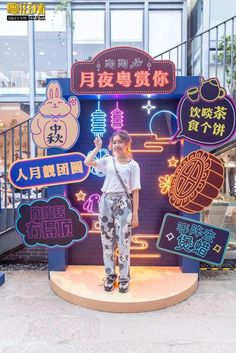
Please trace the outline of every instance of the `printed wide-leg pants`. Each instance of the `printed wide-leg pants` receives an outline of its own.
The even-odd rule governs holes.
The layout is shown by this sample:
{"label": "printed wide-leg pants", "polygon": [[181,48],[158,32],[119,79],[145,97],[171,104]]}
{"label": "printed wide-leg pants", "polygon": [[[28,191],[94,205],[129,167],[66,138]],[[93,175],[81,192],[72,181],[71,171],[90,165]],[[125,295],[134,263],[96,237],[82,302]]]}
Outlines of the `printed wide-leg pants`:
{"label": "printed wide-leg pants", "polygon": [[131,202],[126,193],[120,192],[122,193],[111,193],[103,194],[100,201],[99,208],[101,227],[101,237],[103,249],[103,259],[107,276],[116,275],[115,269],[116,263],[116,250],[118,244],[118,251],[119,249],[118,260],[119,268],[120,272],[119,281],[124,282],[128,281],[130,277],[130,254],[131,232],[132,208]]}

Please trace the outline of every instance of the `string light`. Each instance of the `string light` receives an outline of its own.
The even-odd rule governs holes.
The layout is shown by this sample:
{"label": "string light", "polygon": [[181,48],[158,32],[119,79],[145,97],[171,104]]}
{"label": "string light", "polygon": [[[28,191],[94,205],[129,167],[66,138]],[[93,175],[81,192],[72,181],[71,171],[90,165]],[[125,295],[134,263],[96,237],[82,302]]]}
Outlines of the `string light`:
{"label": "string light", "polygon": [[123,122],[124,118],[124,113],[118,106],[118,102],[116,102],[116,107],[115,109],[111,111],[111,126],[113,129],[114,130],[119,130],[124,126]]}
{"label": "string light", "polygon": [[91,120],[91,127],[92,127],[91,131],[94,135],[95,137],[98,136],[103,137],[103,136],[106,131],[106,113],[101,110],[100,107],[100,102],[98,99],[98,107],[96,111],[91,114],[92,119]]}

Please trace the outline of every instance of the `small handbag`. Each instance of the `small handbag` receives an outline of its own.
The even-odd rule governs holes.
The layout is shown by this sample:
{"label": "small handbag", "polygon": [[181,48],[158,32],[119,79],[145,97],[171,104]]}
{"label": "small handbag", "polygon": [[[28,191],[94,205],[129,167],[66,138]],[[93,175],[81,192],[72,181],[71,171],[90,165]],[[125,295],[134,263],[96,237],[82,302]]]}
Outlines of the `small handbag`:
{"label": "small handbag", "polygon": [[115,171],[118,178],[122,186],[125,191],[128,198],[131,202],[132,204],[132,199],[123,180],[120,175],[118,171],[116,166],[115,159],[116,158],[112,157],[113,162]]}

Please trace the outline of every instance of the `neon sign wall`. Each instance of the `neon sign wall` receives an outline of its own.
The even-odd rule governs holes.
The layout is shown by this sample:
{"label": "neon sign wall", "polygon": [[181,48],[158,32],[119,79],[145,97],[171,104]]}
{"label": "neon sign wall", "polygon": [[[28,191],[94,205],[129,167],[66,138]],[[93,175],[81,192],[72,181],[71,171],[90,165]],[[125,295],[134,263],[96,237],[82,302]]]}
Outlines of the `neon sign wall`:
{"label": "neon sign wall", "polygon": [[[80,138],[71,151],[78,150],[85,154],[93,149],[94,133],[91,129],[91,114],[99,109],[106,114],[106,130],[103,134],[103,148],[96,158],[100,158],[108,153],[109,138],[114,131],[110,123],[111,113],[117,105],[124,113],[125,117],[122,128],[128,130],[133,139],[132,150],[133,157],[140,164],[142,189],[140,193],[140,227],[134,231],[131,246],[132,265],[174,265],[178,264],[176,255],[157,251],[156,244],[160,227],[165,212],[178,213],[169,203],[167,195],[162,191],[166,189],[166,185],[160,187],[158,178],[173,174],[179,160],[181,142],[171,141],[171,134],[174,134],[177,126],[175,116],[178,100],[150,100],[150,104],[155,107],[148,116],[147,111],[141,107],[146,104],[144,100],[100,100],[100,108],[97,100],[81,100],[81,131]],[[90,176],[81,184],[68,185],[68,196],[73,206],[78,209],[89,227],[88,238],[78,246],[74,244],[69,250],[69,264],[102,264],[102,254],[98,216],[98,202],[101,195],[101,188],[103,181],[103,175],[96,175],[96,169],[91,168]],[[153,131],[150,130],[150,121]],[[150,196],[152,201],[150,204]]]}

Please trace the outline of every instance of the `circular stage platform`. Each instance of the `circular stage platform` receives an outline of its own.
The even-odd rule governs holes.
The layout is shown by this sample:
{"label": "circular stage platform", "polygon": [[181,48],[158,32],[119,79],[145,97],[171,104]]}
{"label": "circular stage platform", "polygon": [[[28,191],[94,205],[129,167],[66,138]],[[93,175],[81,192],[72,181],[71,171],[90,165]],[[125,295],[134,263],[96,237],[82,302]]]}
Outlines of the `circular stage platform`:
{"label": "circular stage platform", "polygon": [[104,291],[103,286],[104,268],[101,266],[68,266],[66,272],[50,272],[50,285],[54,292],[62,298],[74,304],[91,309],[110,312],[140,312],[157,310],[165,308],[178,303],[189,297],[195,290],[198,284],[198,273],[182,273],[180,267],[131,267],[131,277],[130,288],[127,293],[119,293],[117,287],[111,292]]}

